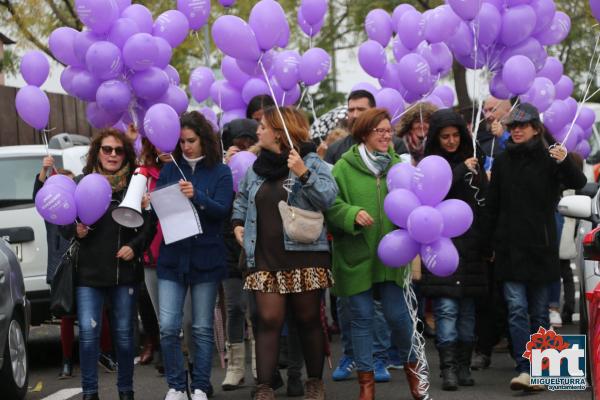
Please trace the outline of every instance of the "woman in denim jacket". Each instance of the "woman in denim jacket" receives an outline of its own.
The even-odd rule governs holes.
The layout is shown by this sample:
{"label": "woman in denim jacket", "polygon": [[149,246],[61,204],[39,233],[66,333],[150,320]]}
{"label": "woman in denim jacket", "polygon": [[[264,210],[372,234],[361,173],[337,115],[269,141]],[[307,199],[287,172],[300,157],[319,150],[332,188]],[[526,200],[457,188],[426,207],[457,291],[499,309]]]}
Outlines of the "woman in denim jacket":
{"label": "woman in denim jacket", "polygon": [[[327,166],[323,163],[315,152],[316,148],[309,138],[309,126],[306,117],[296,109],[289,107],[279,109],[293,143],[293,150],[287,141],[282,120],[277,109],[272,107],[265,110],[257,132],[261,153],[240,184],[232,218],[236,238],[245,249],[248,274],[245,280],[245,289],[254,291],[257,305],[258,323],[256,343],[258,386],[255,399],[275,399],[270,380],[277,365],[280,331],[284,321],[286,306],[289,302],[299,330],[305,359],[308,378],[306,382],[305,399],[325,399],[322,375],[324,356],[324,336],[320,324],[320,303],[322,290],[332,285],[329,248],[324,225],[317,240],[307,244],[297,242],[288,237],[284,231],[281,217],[277,210],[279,201],[287,201],[288,197],[285,187],[291,186],[289,194],[289,204],[305,210],[324,212],[335,201],[337,186]],[[285,182],[291,177],[291,182]]]}

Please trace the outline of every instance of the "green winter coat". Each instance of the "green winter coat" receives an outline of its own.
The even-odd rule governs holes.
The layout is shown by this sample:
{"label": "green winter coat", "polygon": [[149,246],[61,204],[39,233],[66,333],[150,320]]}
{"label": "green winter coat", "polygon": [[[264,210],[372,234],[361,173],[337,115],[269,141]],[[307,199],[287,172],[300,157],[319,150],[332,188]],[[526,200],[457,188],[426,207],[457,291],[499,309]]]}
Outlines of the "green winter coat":
{"label": "green winter coat", "polygon": [[[370,289],[373,284],[392,281],[403,287],[408,268],[393,269],[384,266],[377,256],[377,247],[382,237],[396,228],[384,213],[383,204],[388,191],[386,181],[387,173],[393,164],[401,162],[398,156],[391,147],[388,151],[392,158],[392,163],[380,177],[375,177],[361,159],[357,145],[353,145],[334,166],[332,173],[339,187],[339,192],[333,205],[326,213],[328,227],[333,237],[333,272],[335,283],[333,290],[337,296],[345,297],[354,295]],[[375,221],[373,225],[365,228],[355,224],[355,218],[360,210],[365,210]]]}

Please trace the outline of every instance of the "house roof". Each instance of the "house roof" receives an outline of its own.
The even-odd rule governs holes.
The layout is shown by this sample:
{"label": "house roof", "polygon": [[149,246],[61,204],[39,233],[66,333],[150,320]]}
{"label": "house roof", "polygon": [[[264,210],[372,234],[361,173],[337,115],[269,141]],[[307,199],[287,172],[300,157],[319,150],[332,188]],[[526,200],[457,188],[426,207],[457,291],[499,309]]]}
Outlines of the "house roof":
{"label": "house roof", "polygon": [[13,44],[17,43],[16,42],[6,36],[2,33],[0,31],[0,41],[4,44],[8,45]]}

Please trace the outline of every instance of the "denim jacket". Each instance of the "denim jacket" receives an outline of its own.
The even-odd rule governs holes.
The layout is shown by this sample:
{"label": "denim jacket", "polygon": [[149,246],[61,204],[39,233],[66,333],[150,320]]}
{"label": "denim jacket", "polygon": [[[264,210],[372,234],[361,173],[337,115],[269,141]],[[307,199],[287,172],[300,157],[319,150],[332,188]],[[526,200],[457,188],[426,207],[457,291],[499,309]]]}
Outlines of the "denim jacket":
{"label": "denim jacket", "polygon": [[[306,210],[324,212],[332,205],[337,195],[338,190],[337,185],[331,174],[330,169],[315,153],[310,153],[303,158],[306,167],[312,172],[306,183],[302,184],[297,177],[293,176],[294,180],[289,200],[291,205]],[[255,201],[255,197],[265,179],[254,172],[253,168],[249,168],[244,178],[239,185],[239,190],[233,206],[232,220],[239,220],[244,221],[244,241],[243,246],[246,254],[247,268],[255,268],[255,251],[257,235],[257,211]],[[288,251],[329,251],[329,245],[327,239],[327,232],[325,224],[318,239],[312,243],[306,244],[296,242],[289,238],[284,231],[284,248]],[[278,212],[277,208],[274,212]]]}

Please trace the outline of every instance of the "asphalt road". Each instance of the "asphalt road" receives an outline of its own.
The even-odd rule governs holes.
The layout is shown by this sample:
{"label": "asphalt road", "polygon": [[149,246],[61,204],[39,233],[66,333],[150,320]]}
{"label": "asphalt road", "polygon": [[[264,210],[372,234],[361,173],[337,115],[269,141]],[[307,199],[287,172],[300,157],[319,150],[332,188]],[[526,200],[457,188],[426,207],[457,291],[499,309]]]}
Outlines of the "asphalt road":
{"label": "asphalt road", "polygon": [[[488,400],[518,398],[526,397],[532,400],[552,399],[587,400],[592,398],[590,390],[582,392],[546,392],[535,394],[526,394],[519,392],[512,392],[509,388],[509,381],[515,375],[512,360],[506,352],[494,353],[491,367],[486,370],[472,372],[476,381],[476,386],[453,392],[444,392],[440,390],[441,381],[439,377],[439,361],[432,340],[427,345],[427,354],[431,369],[431,392],[434,399],[460,400],[483,399]],[[30,388],[27,399],[36,400],[55,400],[80,399],[81,393],[78,368],[75,369],[75,375],[72,379],[57,380],[61,357],[58,326],[45,325],[40,327],[33,328],[29,344],[31,369],[29,382]],[[153,366],[136,365],[135,374],[135,383],[136,400],[162,400],[168,388],[163,377],[158,375]],[[388,383],[376,384],[376,399],[410,400],[410,396],[403,371],[392,371],[392,380]],[[327,399],[352,400],[358,398],[358,384],[355,378],[345,382],[331,382],[331,370],[326,367],[324,376],[326,381]],[[232,392],[224,392],[219,388],[225,373],[216,357],[213,364],[212,381],[215,388],[214,399],[249,400],[251,385]],[[100,387],[100,399],[105,400],[118,399],[115,386],[117,374],[104,372],[101,368],[99,373]],[[339,336],[335,336],[332,344],[334,365],[340,354]],[[563,329],[562,332],[576,333],[577,328],[573,325]],[[284,388],[278,390],[277,398],[286,399]],[[249,364],[248,366],[246,382],[252,382]],[[0,388],[0,399],[7,400],[3,397]]]}

